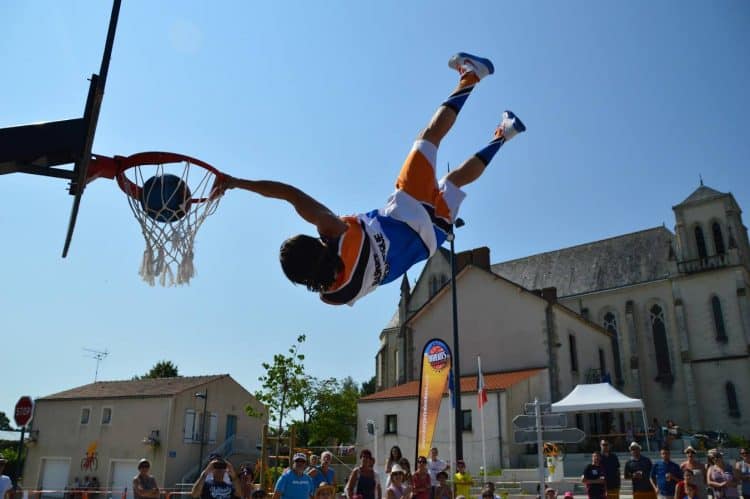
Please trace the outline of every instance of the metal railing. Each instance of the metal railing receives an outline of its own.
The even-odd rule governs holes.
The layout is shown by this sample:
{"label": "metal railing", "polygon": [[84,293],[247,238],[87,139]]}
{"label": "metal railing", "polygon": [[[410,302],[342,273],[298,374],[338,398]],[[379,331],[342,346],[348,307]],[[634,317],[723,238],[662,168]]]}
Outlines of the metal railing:
{"label": "metal railing", "polygon": [[684,273],[692,273],[719,268],[729,265],[729,255],[725,253],[723,254],[717,254],[700,258],[689,260],[680,261],[677,263],[679,272]]}

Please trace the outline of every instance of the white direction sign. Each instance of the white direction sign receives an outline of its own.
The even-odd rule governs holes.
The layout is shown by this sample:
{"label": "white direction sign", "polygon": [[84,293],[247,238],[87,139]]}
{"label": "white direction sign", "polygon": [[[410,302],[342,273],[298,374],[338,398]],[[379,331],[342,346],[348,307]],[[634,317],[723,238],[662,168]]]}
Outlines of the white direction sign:
{"label": "white direction sign", "polygon": [[[551,412],[551,403],[547,402],[539,402],[538,404],[540,408],[540,412],[544,414]],[[535,403],[525,403],[524,410],[525,414],[534,415],[535,413]]]}
{"label": "white direction sign", "polygon": [[[581,441],[585,438],[585,433],[581,430],[577,428],[564,428],[560,429],[551,429],[542,431],[542,441],[565,443],[577,443]],[[537,443],[537,431],[533,430],[514,430],[514,443],[522,444],[523,443]]]}
{"label": "white direction sign", "polygon": [[[567,418],[566,414],[560,413],[554,414],[542,414],[541,416],[543,428],[563,428],[567,426]],[[536,419],[534,415],[518,415],[513,420],[513,424],[515,428],[523,430],[524,429],[536,429]]]}

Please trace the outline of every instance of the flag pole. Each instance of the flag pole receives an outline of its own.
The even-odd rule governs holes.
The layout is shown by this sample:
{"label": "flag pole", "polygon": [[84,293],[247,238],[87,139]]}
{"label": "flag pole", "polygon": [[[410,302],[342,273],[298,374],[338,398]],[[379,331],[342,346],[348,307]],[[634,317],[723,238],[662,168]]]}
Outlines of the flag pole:
{"label": "flag pole", "polygon": [[[485,395],[481,393],[479,394],[480,408],[481,428],[482,452],[483,474],[483,483],[487,483],[486,447],[485,436],[484,404],[485,405],[484,399]],[[480,390],[485,391],[481,365],[481,357],[477,355],[479,377],[477,381],[481,380],[481,385]]]}
{"label": "flag pole", "polygon": [[453,453],[454,451],[454,444],[453,446],[454,438],[454,425],[453,421],[454,401],[454,392],[455,392],[452,366],[449,375],[449,395],[451,402],[451,409],[449,412],[449,456],[448,458],[451,471],[455,469],[455,465],[450,463],[455,462]]}

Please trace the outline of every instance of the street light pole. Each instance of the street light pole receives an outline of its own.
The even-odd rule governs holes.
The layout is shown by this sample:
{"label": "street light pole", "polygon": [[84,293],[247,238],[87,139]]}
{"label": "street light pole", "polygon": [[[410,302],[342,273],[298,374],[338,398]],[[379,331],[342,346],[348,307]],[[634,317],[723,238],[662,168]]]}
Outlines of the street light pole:
{"label": "street light pole", "polygon": [[202,398],[204,402],[203,406],[203,410],[201,431],[201,435],[198,465],[198,473],[200,473],[202,465],[202,461],[204,448],[206,427],[206,421],[207,399],[207,389],[202,392],[195,393],[195,398]]}
{"label": "street light pole", "polygon": [[461,388],[460,384],[461,376],[459,357],[458,321],[457,304],[456,263],[454,242],[455,236],[454,229],[462,227],[465,223],[461,218],[455,220],[447,237],[450,243],[450,251],[452,302],[453,344],[454,391],[455,395],[455,405],[454,412],[456,445],[455,449],[456,455],[456,461],[463,459],[463,423],[461,401]]}

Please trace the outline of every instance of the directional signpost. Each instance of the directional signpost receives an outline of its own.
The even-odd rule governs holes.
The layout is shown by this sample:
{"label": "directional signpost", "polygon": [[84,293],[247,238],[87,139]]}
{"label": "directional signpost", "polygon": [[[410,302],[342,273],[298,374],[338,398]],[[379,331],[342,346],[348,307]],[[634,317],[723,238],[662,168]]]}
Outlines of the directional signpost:
{"label": "directional signpost", "polygon": [[539,402],[537,398],[533,403],[526,403],[524,409],[526,414],[516,416],[513,420],[514,430],[514,442],[518,444],[533,443],[537,444],[540,490],[542,496],[544,489],[544,468],[543,441],[566,443],[577,443],[584,439],[585,433],[577,428],[567,428],[567,418],[565,414],[552,414],[550,403]]}

